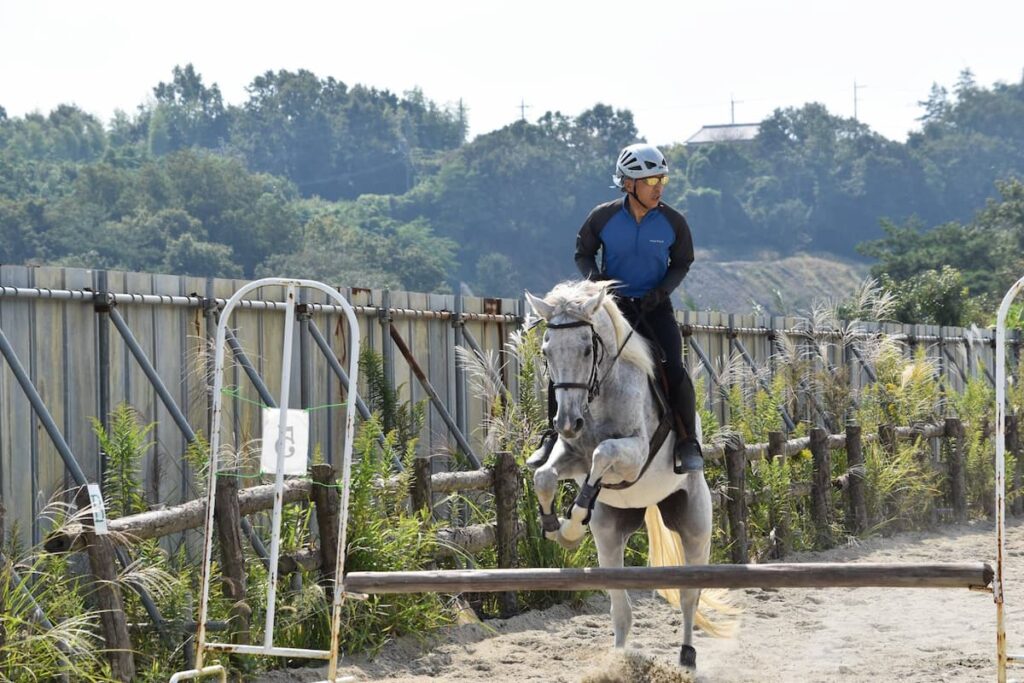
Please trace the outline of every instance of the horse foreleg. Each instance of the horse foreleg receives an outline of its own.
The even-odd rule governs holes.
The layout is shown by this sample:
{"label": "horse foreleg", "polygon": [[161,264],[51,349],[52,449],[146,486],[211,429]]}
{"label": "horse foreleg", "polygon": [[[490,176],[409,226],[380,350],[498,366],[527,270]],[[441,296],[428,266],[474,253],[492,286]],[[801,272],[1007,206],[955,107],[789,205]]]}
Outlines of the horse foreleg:
{"label": "horse foreleg", "polygon": [[608,439],[601,442],[594,451],[590,475],[590,481],[596,481],[615,474],[619,480],[629,482],[635,481],[639,477],[647,458],[649,447],[647,441],[638,436]]}
{"label": "horse foreleg", "polygon": [[567,452],[561,440],[559,440],[544,464],[534,472],[534,488],[539,504],[541,522],[545,537],[571,550],[578,546],[585,531],[583,527],[578,533],[571,533],[567,537],[563,532],[566,526],[566,520],[560,519],[554,509],[554,501],[557,493],[559,481],[572,478],[582,474],[581,467]]}
{"label": "horse foreleg", "polygon": [[[598,552],[599,567],[622,567],[625,545],[630,535],[638,529],[643,520],[644,511],[613,508],[597,502],[590,525]],[[631,627],[632,613],[630,602],[626,590],[608,590],[611,603],[611,614],[614,638],[614,648],[624,648]]]}
{"label": "horse foreleg", "polygon": [[638,437],[627,437],[615,439],[607,439],[599,444],[593,454],[591,469],[586,475],[586,479],[560,528],[560,533],[569,543],[578,543],[583,536],[600,490],[600,483],[607,475],[614,475],[618,481],[633,481],[638,478],[646,460],[647,444]]}

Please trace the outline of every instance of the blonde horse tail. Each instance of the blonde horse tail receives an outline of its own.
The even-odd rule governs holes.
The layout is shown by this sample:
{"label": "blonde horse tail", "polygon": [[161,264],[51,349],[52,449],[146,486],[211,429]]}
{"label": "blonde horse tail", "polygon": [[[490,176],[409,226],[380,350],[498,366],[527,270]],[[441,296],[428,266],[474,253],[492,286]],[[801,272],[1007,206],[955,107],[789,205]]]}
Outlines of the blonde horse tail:
{"label": "blonde horse tail", "polygon": [[[648,554],[649,566],[682,566],[686,564],[686,557],[680,536],[665,525],[658,506],[649,506],[645,512],[645,524],[647,529],[649,542]],[[695,618],[695,625],[713,637],[731,637],[735,625],[729,621],[723,622],[711,620],[705,612],[709,609],[720,614],[731,615],[737,614],[739,610],[728,602],[727,591],[720,589],[709,590],[704,588],[701,593],[701,598]],[[676,609],[681,609],[680,589],[660,589],[656,591]]]}

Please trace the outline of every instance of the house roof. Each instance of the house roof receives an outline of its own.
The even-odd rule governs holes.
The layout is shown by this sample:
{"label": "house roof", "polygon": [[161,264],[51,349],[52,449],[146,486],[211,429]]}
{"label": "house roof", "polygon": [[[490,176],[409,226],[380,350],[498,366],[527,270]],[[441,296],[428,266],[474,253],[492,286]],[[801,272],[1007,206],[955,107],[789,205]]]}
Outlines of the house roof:
{"label": "house roof", "polygon": [[705,125],[696,133],[685,141],[685,145],[691,145],[730,142],[744,142],[752,140],[757,136],[759,129],[759,123],[745,123],[743,124],[731,124]]}

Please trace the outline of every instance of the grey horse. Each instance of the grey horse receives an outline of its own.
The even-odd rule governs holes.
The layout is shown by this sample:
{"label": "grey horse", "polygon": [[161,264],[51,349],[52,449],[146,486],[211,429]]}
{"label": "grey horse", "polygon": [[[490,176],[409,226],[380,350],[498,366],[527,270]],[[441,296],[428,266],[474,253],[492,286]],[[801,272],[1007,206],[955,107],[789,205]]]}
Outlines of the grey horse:
{"label": "grey horse", "polygon": [[[712,500],[702,472],[674,473],[672,463],[674,434],[669,433],[655,454],[649,453],[652,435],[660,425],[658,404],[650,386],[656,367],[646,340],[634,333],[607,290],[613,283],[582,281],[557,284],[543,299],[525,293],[532,308],[548,325],[541,345],[558,406],[554,419],[557,441],[537,450],[526,462],[534,471],[534,484],[546,537],[570,549],[580,544],[588,524],[595,539],[600,567],[622,567],[627,539],[645,520],[650,540],[649,565],[708,564],[712,527]],[[715,625],[698,612],[701,589],[659,591],[683,612],[683,635],[679,664],[692,669],[697,665],[692,636],[694,623],[715,634]],[[615,648],[624,648],[631,625],[632,610],[626,590],[609,590]],[[558,517],[552,508],[560,480],[576,480],[581,492],[564,517]]]}

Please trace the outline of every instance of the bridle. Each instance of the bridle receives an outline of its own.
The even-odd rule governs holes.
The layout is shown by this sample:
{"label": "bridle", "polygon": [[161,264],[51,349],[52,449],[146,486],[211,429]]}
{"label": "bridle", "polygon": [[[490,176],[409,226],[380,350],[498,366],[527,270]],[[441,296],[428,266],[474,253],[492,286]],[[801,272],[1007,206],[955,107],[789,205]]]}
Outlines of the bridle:
{"label": "bridle", "polygon": [[568,329],[582,327],[589,327],[591,332],[592,364],[589,378],[586,383],[578,382],[561,382],[552,384],[552,389],[587,389],[587,403],[591,403],[595,397],[599,396],[601,384],[608,376],[620,356],[633,333],[632,329],[617,351],[614,357],[605,372],[599,377],[599,369],[605,355],[604,343],[591,322],[586,320],[577,320],[567,323],[547,323],[547,329],[552,330]]}

